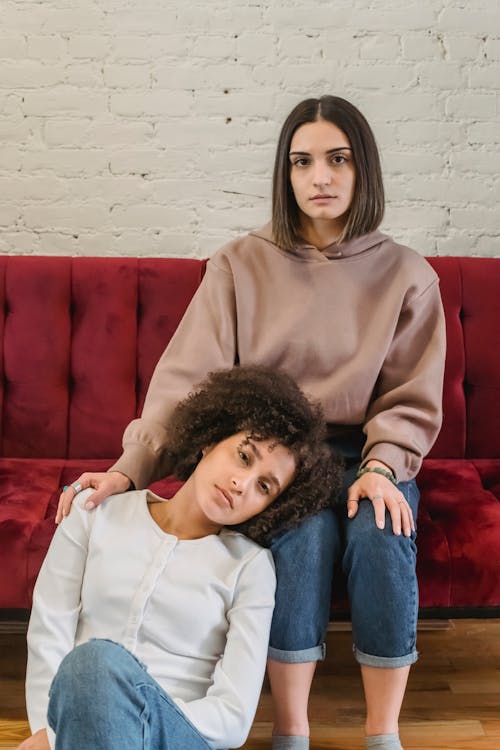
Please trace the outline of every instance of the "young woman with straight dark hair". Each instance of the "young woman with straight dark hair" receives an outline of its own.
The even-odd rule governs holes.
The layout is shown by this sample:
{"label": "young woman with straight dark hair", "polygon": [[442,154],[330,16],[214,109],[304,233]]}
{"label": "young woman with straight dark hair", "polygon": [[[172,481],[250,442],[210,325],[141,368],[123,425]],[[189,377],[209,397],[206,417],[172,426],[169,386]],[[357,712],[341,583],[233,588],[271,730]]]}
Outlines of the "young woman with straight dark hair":
{"label": "young woman with straight dark hair", "polygon": [[[226,245],[210,259],[203,281],[154,373],[141,418],[131,423],[124,433],[123,455],[107,474],[83,474],[78,482],[96,488],[93,504],[132,485],[143,488],[169,470],[166,424],[178,398],[210,368],[253,362],[283,369],[322,404],[329,426],[328,441],[332,450],[344,457],[346,472],[342,505],[320,512],[292,531],[277,535],[271,543],[278,579],[276,604],[271,631],[268,667],[275,709],[273,749],[309,747],[308,698],[316,662],[324,657],[324,639],[329,617],[333,564],[340,558],[348,580],[355,658],[360,662],[367,706],[365,729],[367,748],[399,750],[398,719],[411,664],[417,659],[416,632],[418,605],[415,534],[418,494],[415,477],[440,428],[445,345],[444,321],[437,276],[423,257],[377,230],[384,214],[384,193],[376,141],[366,119],[353,105],[337,96],[325,96],[300,102],[286,119],[279,139],[274,171],[272,223]],[[70,488],[61,496],[58,518],[69,508],[74,492]]]}

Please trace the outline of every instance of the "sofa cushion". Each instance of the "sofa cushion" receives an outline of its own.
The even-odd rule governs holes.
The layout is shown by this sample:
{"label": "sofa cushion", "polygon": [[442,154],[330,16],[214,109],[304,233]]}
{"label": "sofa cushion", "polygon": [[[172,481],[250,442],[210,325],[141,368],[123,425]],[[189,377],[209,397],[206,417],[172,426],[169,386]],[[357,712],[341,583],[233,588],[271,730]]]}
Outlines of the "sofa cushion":
{"label": "sofa cushion", "polygon": [[[111,460],[93,460],[90,467],[88,460],[33,459],[0,458],[0,485],[2,489],[2,501],[0,505],[0,546],[1,554],[0,577],[0,609],[27,609],[31,607],[31,598],[35,581],[56,527],[54,520],[61,488],[89,469],[104,471],[111,465]],[[174,494],[180,483],[172,478],[167,478],[151,488],[166,497]]]}

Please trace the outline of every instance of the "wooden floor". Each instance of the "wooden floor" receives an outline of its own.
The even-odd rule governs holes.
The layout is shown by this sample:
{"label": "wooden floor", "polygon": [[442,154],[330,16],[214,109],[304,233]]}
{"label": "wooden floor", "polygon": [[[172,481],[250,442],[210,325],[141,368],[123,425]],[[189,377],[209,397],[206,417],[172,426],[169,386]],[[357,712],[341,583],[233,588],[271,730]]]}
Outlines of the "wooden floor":
{"label": "wooden floor", "polygon": [[[500,620],[456,620],[439,630],[431,623],[422,623],[419,628],[420,661],[413,668],[401,718],[401,737],[406,750],[500,750]],[[363,701],[358,670],[351,653],[351,633],[341,627],[328,634],[328,659],[320,666],[315,680],[310,708],[312,750],[363,750]],[[24,703],[24,679],[25,657],[24,634],[0,633],[0,748],[14,750],[19,742],[29,734]],[[244,750],[262,750],[270,748],[271,713],[269,692],[265,686],[255,723]]]}

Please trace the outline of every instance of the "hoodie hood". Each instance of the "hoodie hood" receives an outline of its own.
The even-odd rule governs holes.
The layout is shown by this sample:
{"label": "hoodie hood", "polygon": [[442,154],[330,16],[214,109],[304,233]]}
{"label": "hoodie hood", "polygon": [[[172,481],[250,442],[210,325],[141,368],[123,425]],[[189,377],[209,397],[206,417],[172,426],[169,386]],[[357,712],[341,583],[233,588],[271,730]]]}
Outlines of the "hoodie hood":
{"label": "hoodie hood", "polygon": [[287,252],[305,260],[315,260],[319,261],[332,260],[346,258],[358,255],[374,248],[390,238],[378,230],[369,233],[352,239],[339,244],[333,243],[320,251],[316,246],[306,243],[300,243],[291,248],[282,248],[274,241],[271,221],[260,229],[250,232],[250,235],[255,236],[268,242],[283,252]]}

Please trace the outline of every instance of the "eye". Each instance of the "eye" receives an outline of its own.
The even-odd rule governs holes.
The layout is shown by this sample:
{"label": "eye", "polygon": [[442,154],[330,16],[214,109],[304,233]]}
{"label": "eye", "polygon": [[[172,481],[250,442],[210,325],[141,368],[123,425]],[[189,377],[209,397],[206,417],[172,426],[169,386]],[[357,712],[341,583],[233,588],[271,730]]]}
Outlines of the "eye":
{"label": "eye", "polygon": [[309,165],[310,161],[307,157],[300,157],[293,160],[292,165],[298,167],[305,167]]}
{"label": "eye", "polygon": [[271,487],[270,486],[265,480],[260,479],[258,482],[259,490],[263,493],[261,494],[269,495],[271,491]]}
{"label": "eye", "polygon": [[241,460],[245,465],[249,465],[250,461],[250,459],[247,453],[240,449],[238,449],[238,453],[239,457]]}
{"label": "eye", "polygon": [[336,154],[332,156],[331,161],[334,165],[340,165],[346,163],[348,160],[346,156],[341,154]]}

